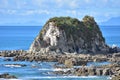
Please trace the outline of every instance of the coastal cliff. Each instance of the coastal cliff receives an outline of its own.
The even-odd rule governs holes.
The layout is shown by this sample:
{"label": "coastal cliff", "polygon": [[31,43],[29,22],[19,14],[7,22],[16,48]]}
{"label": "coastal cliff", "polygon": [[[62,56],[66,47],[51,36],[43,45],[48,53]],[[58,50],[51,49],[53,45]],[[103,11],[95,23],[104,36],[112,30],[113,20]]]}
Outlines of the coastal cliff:
{"label": "coastal cliff", "polygon": [[79,21],[79,20],[75,18],[65,17],[55,17],[48,20],[41,31],[40,32],[31,45],[29,51],[32,52],[49,53],[54,53],[52,52],[59,53],[92,53],[103,52],[107,52],[108,50],[108,48],[106,44],[105,45],[105,40],[98,26],[93,17],[89,16],[85,16],[82,21]]}

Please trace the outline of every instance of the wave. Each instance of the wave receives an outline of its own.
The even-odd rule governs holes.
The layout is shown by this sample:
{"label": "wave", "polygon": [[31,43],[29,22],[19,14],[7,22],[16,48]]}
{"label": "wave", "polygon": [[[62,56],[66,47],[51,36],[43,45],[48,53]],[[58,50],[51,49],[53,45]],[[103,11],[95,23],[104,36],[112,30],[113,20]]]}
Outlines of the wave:
{"label": "wave", "polygon": [[37,70],[44,71],[53,71],[53,69],[50,69],[42,68]]}
{"label": "wave", "polygon": [[39,77],[24,77],[24,79],[52,79],[56,78],[54,79],[58,78],[56,79],[61,78],[61,79],[68,78],[82,78],[80,79],[85,78],[91,78],[91,79],[95,78],[99,78],[99,76],[41,76]]}
{"label": "wave", "polygon": [[0,79],[1,80],[24,80],[22,79]]}
{"label": "wave", "polygon": [[21,65],[17,65],[11,64],[6,64],[3,66],[8,67],[23,67]]}
{"label": "wave", "polygon": [[42,68],[37,70],[44,71],[62,71],[66,72],[67,71],[72,69],[67,68],[69,69],[63,69],[59,68],[51,69]]}

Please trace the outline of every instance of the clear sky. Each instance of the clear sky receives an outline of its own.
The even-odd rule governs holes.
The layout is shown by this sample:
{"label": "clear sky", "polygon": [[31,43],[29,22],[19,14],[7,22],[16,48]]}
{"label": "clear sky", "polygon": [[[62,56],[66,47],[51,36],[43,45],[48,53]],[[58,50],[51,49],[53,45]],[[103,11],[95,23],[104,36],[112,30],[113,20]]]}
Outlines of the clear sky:
{"label": "clear sky", "polygon": [[85,15],[89,15],[94,16],[97,22],[101,22],[106,21],[111,18],[114,17],[119,17],[120,15],[120,0],[0,0],[0,25],[42,25],[50,18],[56,16],[69,16],[74,17],[80,19],[84,17]]}

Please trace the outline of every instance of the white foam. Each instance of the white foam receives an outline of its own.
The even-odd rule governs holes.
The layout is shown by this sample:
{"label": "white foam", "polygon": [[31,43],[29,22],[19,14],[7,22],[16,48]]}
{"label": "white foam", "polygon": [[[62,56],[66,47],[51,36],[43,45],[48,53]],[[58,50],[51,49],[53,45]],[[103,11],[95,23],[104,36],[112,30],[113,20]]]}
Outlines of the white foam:
{"label": "white foam", "polygon": [[8,67],[21,67],[21,65],[17,65],[11,64],[6,64],[3,66]]}
{"label": "white foam", "polygon": [[106,78],[109,80],[110,80],[113,78],[111,77]]}
{"label": "white foam", "polygon": [[37,70],[44,71],[53,71],[53,69],[50,69],[42,68]]}
{"label": "white foam", "polygon": [[96,76],[44,76],[42,77],[24,77],[24,79],[46,79],[59,78],[99,78]]}
{"label": "white foam", "polygon": [[42,68],[37,70],[44,71],[62,71],[66,72],[67,71],[72,69],[67,68],[69,69],[63,69],[59,68],[51,69]]}
{"label": "white foam", "polygon": [[72,69],[67,68],[69,69],[65,69],[57,68],[52,71],[62,71],[66,72],[67,71]]}
{"label": "white foam", "polygon": [[24,80],[22,79],[0,79],[1,80]]}
{"label": "white foam", "polygon": [[72,66],[75,68],[81,68],[83,66]]}

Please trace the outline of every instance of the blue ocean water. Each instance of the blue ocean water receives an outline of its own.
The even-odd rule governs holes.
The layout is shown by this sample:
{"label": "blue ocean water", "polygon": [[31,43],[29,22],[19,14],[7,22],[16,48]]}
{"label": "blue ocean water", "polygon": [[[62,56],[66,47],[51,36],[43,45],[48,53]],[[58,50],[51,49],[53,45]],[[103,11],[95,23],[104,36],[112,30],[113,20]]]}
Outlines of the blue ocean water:
{"label": "blue ocean water", "polygon": [[30,48],[29,47],[34,39],[38,34],[41,28],[41,26],[0,26],[0,50],[11,50],[18,49],[16,50],[21,49],[22,49],[26,50]]}
{"label": "blue ocean water", "polygon": [[[53,74],[53,71],[57,71],[61,69],[54,68],[53,65],[57,63],[58,62],[36,62],[20,61],[4,61],[4,58],[2,57],[0,57],[0,74],[7,73],[12,74],[10,75],[14,75],[18,77],[18,79],[23,80],[109,80],[109,77],[107,76],[80,76],[68,75],[70,76],[59,75]],[[87,66],[91,66],[89,64],[97,66],[108,64],[109,63],[103,62],[104,63],[97,62],[99,63],[95,62],[96,63],[92,62],[90,64],[89,62]],[[12,66],[9,64],[23,64],[27,65],[24,67]],[[32,67],[35,66],[37,67]],[[69,67],[68,69],[70,69]],[[66,68],[65,70],[67,70]]]}
{"label": "blue ocean water", "polygon": [[[0,26],[0,50],[11,50],[18,49],[16,50],[21,49],[22,49],[26,50],[30,48],[29,47],[33,41],[34,39],[38,34],[42,27],[40,26]],[[105,37],[106,41],[107,44],[111,46],[112,44],[116,44],[116,45],[120,46],[120,33],[119,35],[120,31],[120,26],[100,26],[100,28],[102,32],[104,37]]]}
{"label": "blue ocean water", "polygon": [[[42,62],[38,63],[34,62],[30,62],[22,61],[24,62],[19,61],[13,62],[15,61],[4,61],[4,58],[0,58],[0,74],[3,73],[9,73],[15,75],[20,79],[25,80],[109,80],[108,78],[110,77],[106,76],[86,76],[88,77],[83,76],[77,77],[79,76],[61,76],[50,73],[54,71],[57,69],[54,69],[52,65],[54,64],[54,62],[52,63]],[[0,26],[0,50],[12,50],[16,49],[17,50],[21,49],[28,50],[30,45],[38,34],[42,27],[40,26]],[[120,45],[120,33],[119,35],[120,30],[120,26],[100,26],[100,30],[101,29],[104,36],[106,40],[106,41],[109,45],[116,44]],[[26,67],[4,66],[7,64],[25,64],[27,65]],[[90,64],[89,62],[87,66],[93,65],[97,66],[96,65],[100,66],[99,65],[109,64],[108,62],[98,63],[91,62]],[[33,68],[32,65],[37,65],[37,67]]]}
{"label": "blue ocean water", "polygon": [[120,47],[120,26],[100,26],[100,28],[102,32],[104,37],[105,37],[106,43],[110,46],[112,46],[114,44]]}

